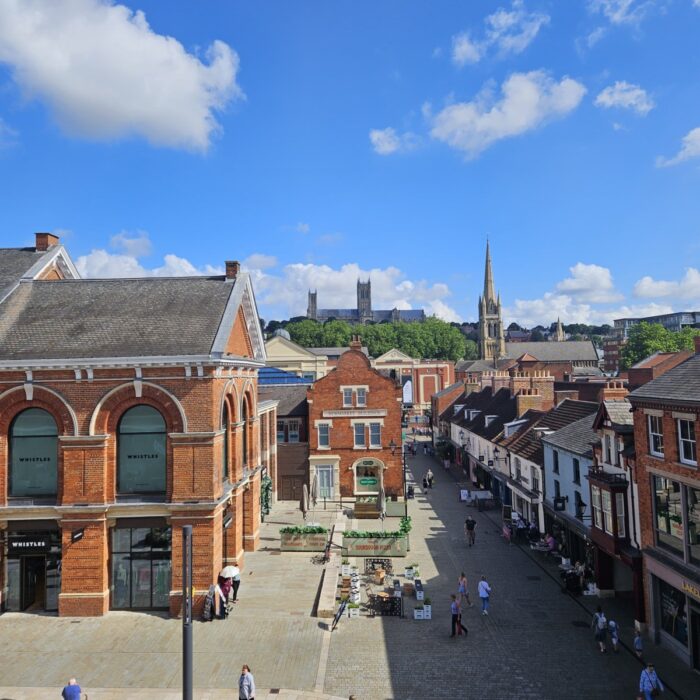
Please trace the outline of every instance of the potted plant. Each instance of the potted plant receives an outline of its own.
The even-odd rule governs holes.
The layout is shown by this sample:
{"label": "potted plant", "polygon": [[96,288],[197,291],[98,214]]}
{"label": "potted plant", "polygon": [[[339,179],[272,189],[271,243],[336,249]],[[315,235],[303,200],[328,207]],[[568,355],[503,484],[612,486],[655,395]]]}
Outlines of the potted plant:
{"label": "potted plant", "polygon": [[346,576],[346,575],[350,575],[351,571],[349,560],[347,558],[343,558],[341,565],[341,575]]}
{"label": "potted plant", "polygon": [[414,620],[421,620],[425,619],[424,615],[425,615],[424,607],[421,603],[414,608]]}
{"label": "potted plant", "polygon": [[419,578],[420,574],[419,565],[418,563],[413,563],[411,566],[414,578]]}
{"label": "potted plant", "polygon": [[404,569],[404,577],[408,579],[413,579],[414,575],[413,565],[406,565]]}
{"label": "potted plant", "polygon": [[347,605],[348,615],[349,618],[360,618],[360,608],[359,603],[355,602],[351,602]]}
{"label": "potted plant", "polygon": [[431,599],[427,595],[424,599],[423,607],[424,611],[424,619],[432,619],[432,610]]}

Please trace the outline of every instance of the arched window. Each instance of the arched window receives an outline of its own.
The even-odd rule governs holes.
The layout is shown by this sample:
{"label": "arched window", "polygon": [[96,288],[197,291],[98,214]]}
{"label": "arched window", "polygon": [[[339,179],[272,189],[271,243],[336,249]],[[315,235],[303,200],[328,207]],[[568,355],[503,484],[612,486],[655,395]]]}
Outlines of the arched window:
{"label": "arched window", "polygon": [[166,487],[166,424],[161,414],[149,405],[137,405],[125,412],[119,422],[117,434],[118,438],[118,467],[117,488],[118,492],[128,494],[165,493]]}
{"label": "arched window", "polygon": [[222,414],[222,427],[224,431],[222,448],[223,450],[222,459],[223,463],[222,470],[222,477],[225,482],[229,475],[229,432],[230,428],[229,413],[227,404],[224,400],[224,404]]}
{"label": "arched window", "polygon": [[37,408],[29,408],[17,415],[10,426],[10,462],[9,493],[10,497],[41,497],[57,495],[58,431],[55,420],[47,411]]}
{"label": "arched window", "polygon": [[248,467],[248,440],[249,420],[247,400],[244,398],[242,405],[242,421],[243,425],[242,430],[242,458],[244,467]]}

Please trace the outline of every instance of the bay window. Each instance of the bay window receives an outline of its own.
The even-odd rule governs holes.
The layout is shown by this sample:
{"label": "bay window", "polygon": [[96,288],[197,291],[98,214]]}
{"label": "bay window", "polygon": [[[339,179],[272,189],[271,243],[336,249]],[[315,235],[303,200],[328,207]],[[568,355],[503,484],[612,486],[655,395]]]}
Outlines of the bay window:
{"label": "bay window", "polygon": [[595,527],[599,529],[603,528],[602,518],[601,497],[601,491],[598,486],[592,485],[591,488],[591,496]]}
{"label": "bay window", "polygon": [[617,529],[616,536],[623,539],[626,535],[625,518],[625,494],[619,492],[615,494],[616,504],[616,519]]}
{"label": "bay window", "polygon": [[606,490],[602,490],[601,495],[603,518],[604,531],[609,534],[613,534],[612,501],[610,492]]}

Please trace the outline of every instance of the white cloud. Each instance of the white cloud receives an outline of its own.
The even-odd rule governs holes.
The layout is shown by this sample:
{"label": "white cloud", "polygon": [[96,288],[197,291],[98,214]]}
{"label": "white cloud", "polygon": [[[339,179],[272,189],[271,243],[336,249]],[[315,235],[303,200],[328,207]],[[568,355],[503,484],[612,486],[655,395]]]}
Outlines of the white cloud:
{"label": "white cloud", "polygon": [[278,262],[277,258],[275,256],[258,253],[248,256],[242,263],[243,267],[247,269],[256,269],[263,270],[277,266]]}
{"label": "white cloud", "polygon": [[689,132],[683,139],[680,151],[673,158],[667,158],[660,156],[656,158],[656,167],[666,167],[673,166],[690,159],[700,157],[700,127],[696,127]]}
{"label": "white cloud", "polygon": [[457,66],[479,62],[490,48],[494,48],[502,56],[522,53],[536,37],[542,27],[549,23],[550,17],[543,13],[526,11],[523,0],[513,0],[510,9],[500,8],[484,19],[485,28],[483,39],[473,39],[469,31],[455,35],[452,40],[452,60]]}
{"label": "white cloud", "polygon": [[372,129],[369,133],[369,139],[376,154],[383,155],[388,155],[399,152],[404,152],[413,149],[416,144],[416,136],[410,132],[402,134],[398,134],[394,128],[390,127],[383,129]]}
{"label": "white cloud", "polygon": [[691,267],[686,269],[685,275],[678,281],[671,281],[655,280],[650,276],[646,276],[637,281],[634,287],[634,295],[638,297],[650,298],[657,297],[673,297],[679,299],[691,299],[700,300],[700,270]]}
{"label": "white cloud", "polygon": [[567,77],[558,82],[542,70],[525,73],[515,73],[508,77],[501,87],[502,95],[499,100],[495,100],[491,89],[483,89],[473,101],[453,104],[446,107],[434,117],[431,133],[432,137],[466,153],[470,157],[475,157],[494,143],[502,139],[513,137],[534,129],[554,119],[564,117],[578,106],[587,90],[581,83]]}
{"label": "white cloud", "polygon": [[310,225],[307,223],[302,222],[298,222],[294,228],[296,232],[304,234],[308,234],[310,231]]}
{"label": "white cloud", "polygon": [[644,116],[654,108],[655,104],[651,97],[647,94],[645,90],[639,86],[622,81],[616,81],[613,86],[608,86],[599,93],[595,100],[595,105],[602,108],[619,108],[632,110],[638,114]]}
{"label": "white cloud", "polygon": [[213,134],[221,129],[213,113],[223,110],[231,99],[244,97],[236,81],[239,64],[237,53],[222,41],[214,41],[205,53],[206,62],[188,52],[176,38],[158,34],[150,28],[143,13],[103,0],[64,0],[49,2],[38,0],[4,0],[0,4],[0,61],[11,66],[13,78],[27,95],[47,102],[61,127],[68,133],[86,139],[105,140],[141,135],[154,145],[206,152]]}
{"label": "white cloud", "polygon": [[622,300],[622,295],[615,291],[611,273],[609,269],[595,264],[586,264],[580,262],[570,268],[571,276],[555,285],[558,292],[569,295],[579,302],[606,303]]}
{"label": "white cloud", "polygon": [[126,255],[138,258],[150,255],[152,251],[152,245],[146,231],[138,231],[135,235],[126,231],[122,231],[110,238],[110,246],[115,249]]}
{"label": "white cloud", "polygon": [[591,12],[603,15],[611,24],[620,25],[638,25],[655,5],[655,0],[590,0],[588,5]]}

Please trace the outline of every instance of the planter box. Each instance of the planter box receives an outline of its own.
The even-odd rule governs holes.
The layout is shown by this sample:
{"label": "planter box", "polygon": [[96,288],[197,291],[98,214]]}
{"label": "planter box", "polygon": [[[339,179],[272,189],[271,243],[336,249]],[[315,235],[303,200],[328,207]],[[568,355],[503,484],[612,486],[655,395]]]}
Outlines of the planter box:
{"label": "planter box", "polygon": [[280,533],[281,540],[280,547],[280,551],[313,552],[321,552],[325,549],[329,533],[300,534]]}
{"label": "planter box", "polygon": [[432,605],[424,605],[424,619],[432,619]]}
{"label": "planter box", "polygon": [[350,565],[349,564],[347,565],[343,564],[342,566],[341,564],[341,575],[346,576],[350,575],[351,573]]}
{"label": "planter box", "polygon": [[424,614],[424,609],[414,609],[414,620],[421,620],[425,619]]}
{"label": "planter box", "polygon": [[360,616],[360,608],[348,608],[348,617],[351,618],[359,618]]}
{"label": "planter box", "polygon": [[413,569],[414,568],[405,568],[404,571],[404,577],[410,580],[413,579],[414,574]]}
{"label": "planter box", "polygon": [[354,538],[344,537],[342,546],[347,556],[376,557],[405,557],[407,553],[407,537]]}

